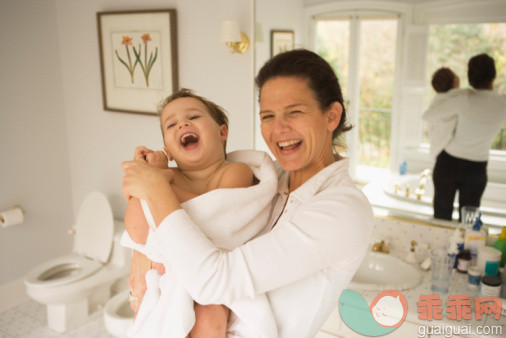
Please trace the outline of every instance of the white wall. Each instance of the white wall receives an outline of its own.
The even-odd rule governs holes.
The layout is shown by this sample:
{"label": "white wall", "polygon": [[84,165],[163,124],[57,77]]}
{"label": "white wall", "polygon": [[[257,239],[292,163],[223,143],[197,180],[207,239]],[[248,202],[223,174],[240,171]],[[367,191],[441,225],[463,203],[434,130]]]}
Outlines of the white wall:
{"label": "white wall", "polygon": [[230,124],[228,150],[251,148],[253,143],[253,53],[251,48],[245,55],[230,54],[225,44],[217,40],[221,19],[239,20],[242,30],[251,36],[253,24],[253,0],[145,0],[141,2],[132,0],[22,0],[18,1],[0,0],[0,30],[3,44],[0,54],[0,90],[2,97],[0,101],[0,135],[1,145],[0,208],[7,208],[17,202],[27,209],[26,222],[18,227],[0,230],[0,284],[20,278],[35,265],[70,249],[72,239],[64,233],[73,220],[85,195],[92,190],[102,190],[110,199],[115,217],[122,219],[126,206],[121,190],[121,161],[131,159],[135,145],[162,146],[158,119],[154,116],[138,115],[103,111],[102,100],[96,12],[109,11],[175,8],[177,12],[179,75],[180,86],[192,88],[202,95],[220,104],[229,112]]}
{"label": "white wall", "polygon": [[173,8],[177,9],[179,76],[180,86],[193,88],[200,94],[224,106],[230,116],[230,129],[229,150],[252,147],[253,58],[251,49],[244,55],[230,54],[224,43],[217,41],[221,20],[229,18],[240,20],[242,30],[251,36],[252,18],[252,0],[224,0],[202,1],[198,0],[144,1],[139,6],[139,1],[129,0],[108,0],[82,1],[56,0],[63,80],[65,112],[69,137],[70,161],[74,211],[78,209],[79,203],[88,191],[99,188],[110,198],[115,216],[122,218],[126,205],[120,189],[122,176],[120,162],[132,157],[134,146],[142,144],[159,148],[163,146],[157,117],[103,111],[102,106],[100,71],[96,21],[96,12],[124,10]]}
{"label": "white wall", "polygon": [[71,245],[71,238],[65,231],[73,225],[72,200],[67,137],[63,99],[59,49],[58,44],[55,6],[53,1],[27,0],[18,1],[0,0],[0,7],[0,74],[0,210],[8,209],[15,204],[21,205],[26,211],[25,222],[21,225],[0,229],[0,285],[18,279],[36,264],[69,250]]}
{"label": "white wall", "polygon": [[[258,71],[271,56],[271,30],[294,30],[294,40],[295,48],[308,48],[304,40],[305,34],[303,30],[304,25],[303,8],[303,0],[255,0],[255,20],[262,25],[263,35],[263,42],[257,44],[255,50],[255,76]],[[261,135],[260,130],[260,121],[257,115],[255,117],[256,126],[255,131],[255,148],[260,150],[269,151]],[[258,105],[258,97],[256,94],[254,103]],[[254,112],[258,113],[258,106]]]}

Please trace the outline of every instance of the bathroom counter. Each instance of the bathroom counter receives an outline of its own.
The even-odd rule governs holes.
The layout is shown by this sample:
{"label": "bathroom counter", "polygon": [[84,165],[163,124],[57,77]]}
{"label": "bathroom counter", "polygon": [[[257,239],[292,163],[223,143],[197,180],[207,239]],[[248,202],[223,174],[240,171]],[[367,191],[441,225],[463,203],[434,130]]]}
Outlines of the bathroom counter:
{"label": "bathroom counter", "polygon": [[[506,316],[502,315],[499,320],[494,319],[494,314],[482,314],[481,320],[477,320],[474,308],[474,300],[476,297],[481,298],[479,294],[479,288],[468,288],[468,275],[459,273],[455,269],[452,273],[450,289],[448,294],[440,296],[442,303],[442,319],[429,321],[418,318],[419,312],[418,303],[421,296],[434,294],[431,290],[431,277],[430,270],[423,272],[423,280],[421,284],[414,288],[400,292],[406,297],[408,305],[408,311],[405,320],[400,327],[385,336],[386,337],[422,337],[435,336],[444,337],[446,330],[451,330],[455,334],[451,337],[506,337]],[[447,306],[448,296],[461,295],[468,295],[471,305],[471,319],[467,320],[454,320],[448,318]],[[321,329],[323,333],[339,337],[363,337],[349,328],[341,319],[338,309],[336,308]],[[369,305],[381,291],[364,291],[356,290],[363,296]],[[501,327],[496,330],[503,330],[498,334],[466,334],[470,331],[475,332],[482,329],[487,330],[493,327]],[[438,330],[442,330],[440,335],[434,335]],[[506,303],[506,298],[501,300]]]}

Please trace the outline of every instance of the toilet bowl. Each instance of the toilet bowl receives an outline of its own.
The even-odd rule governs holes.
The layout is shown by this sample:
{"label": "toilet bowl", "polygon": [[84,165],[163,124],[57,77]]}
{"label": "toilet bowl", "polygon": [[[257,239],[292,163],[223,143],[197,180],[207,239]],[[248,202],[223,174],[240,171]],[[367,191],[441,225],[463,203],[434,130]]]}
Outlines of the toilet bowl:
{"label": "toilet bowl", "polygon": [[105,303],[110,297],[111,287],[118,279],[123,278],[128,274],[130,257],[128,249],[121,247],[119,243],[121,234],[124,228],[123,223],[113,219],[111,207],[106,197],[101,192],[92,192],[85,199],[80,208],[74,230],[74,243],[72,252],[50,260],[35,267],[26,275],[24,281],[28,295],[36,301],[47,305],[48,327],[58,332],[66,332],[86,322],[89,314]]}
{"label": "toilet bowl", "polygon": [[132,322],[134,317],[134,313],[130,306],[128,299],[129,289],[127,289],[119,293],[113,297],[109,300],[107,302],[104,308],[104,321],[107,331],[112,335],[116,337],[127,337],[127,331],[130,326]]}

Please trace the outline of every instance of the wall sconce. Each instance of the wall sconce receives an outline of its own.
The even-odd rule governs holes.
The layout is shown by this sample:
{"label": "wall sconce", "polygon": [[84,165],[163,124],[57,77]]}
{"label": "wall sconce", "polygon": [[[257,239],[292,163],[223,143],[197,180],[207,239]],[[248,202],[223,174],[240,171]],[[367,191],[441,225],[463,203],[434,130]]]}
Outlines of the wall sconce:
{"label": "wall sconce", "polygon": [[219,40],[225,42],[229,48],[231,53],[235,53],[236,52],[242,54],[246,52],[249,48],[249,44],[250,44],[248,36],[244,33],[240,31],[238,21],[227,20],[221,22],[221,29],[220,36]]}

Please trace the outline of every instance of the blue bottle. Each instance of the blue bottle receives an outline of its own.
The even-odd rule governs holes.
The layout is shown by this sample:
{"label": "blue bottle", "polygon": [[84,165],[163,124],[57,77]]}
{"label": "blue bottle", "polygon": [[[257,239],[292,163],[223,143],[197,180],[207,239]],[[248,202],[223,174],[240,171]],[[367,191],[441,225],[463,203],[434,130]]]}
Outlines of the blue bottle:
{"label": "blue bottle", "polygon": [[405,160],[404,162],[402,162],[399,168],[399,175],[406,175],[407,171],[407,164]]}

